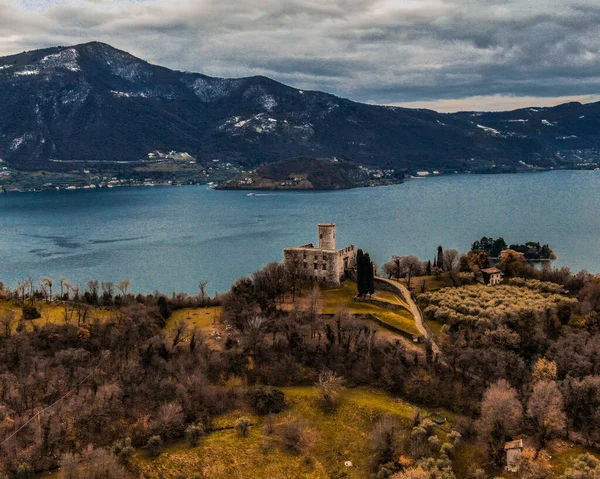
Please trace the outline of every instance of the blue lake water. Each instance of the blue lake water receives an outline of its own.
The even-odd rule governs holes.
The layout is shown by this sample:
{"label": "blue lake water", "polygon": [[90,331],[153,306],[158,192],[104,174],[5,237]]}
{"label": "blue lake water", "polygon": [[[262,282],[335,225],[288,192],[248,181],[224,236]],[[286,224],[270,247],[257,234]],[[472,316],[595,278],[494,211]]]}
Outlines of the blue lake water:
{"label": "blue lake water", "polygon": [[197,292],[197,280],[208,279],[210,292],[227,290],[232,281],[273,261],[281,261],[283,248],[317,240],[316,223],[336,222],[338,247],[351,243],[369,252],[376,263],[381,264],[395,254],[415,254],[424,259],[433,259],[438,244],[464,251],[480,236],[503,236],[510,243],[534,240],[549,243],[558,255],[557,265],[600,272],[600,171],[557,171],[537,174],[447,176],[413,180],[401,185],[330,192],[275,192],[248,196],[244,191],[213,191],[204,186],[125,188],[93,191],[86,190],[0,195],[0,280],[12,287],[26,277],[67,277],[70,282],[85,285],[89,279],[112,281],[131,279],[133,291],[147,293],[155,290]]}

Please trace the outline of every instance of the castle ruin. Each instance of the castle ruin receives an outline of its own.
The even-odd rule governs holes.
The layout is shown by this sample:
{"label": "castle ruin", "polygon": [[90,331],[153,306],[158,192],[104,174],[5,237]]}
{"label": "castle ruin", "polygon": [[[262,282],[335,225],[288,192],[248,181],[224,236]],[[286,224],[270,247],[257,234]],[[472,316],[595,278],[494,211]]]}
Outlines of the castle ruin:
{"label": "castle ruin", "polygon": [[322,283],[332,286],[339,286],[341,282],[356,265],[356,253],[354,244],[341,249],[336,249],[335,224],[331,223],[318,224],[319,243],[317,248],[311,243],[297,247],[284,249],[284,263],[287,268],[296,268],[300,279]]}

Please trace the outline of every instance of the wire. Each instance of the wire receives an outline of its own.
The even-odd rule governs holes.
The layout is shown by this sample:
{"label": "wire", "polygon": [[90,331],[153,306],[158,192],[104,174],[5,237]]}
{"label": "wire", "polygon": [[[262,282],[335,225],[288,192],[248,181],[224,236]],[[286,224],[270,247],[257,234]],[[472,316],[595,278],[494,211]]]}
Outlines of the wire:
{"label": "wire", "polygon": [[0,443],[0,447],[6,443],[16,435],[37,417],[46,411],[50,409],[70,395],[74,391],[80,387],[86,380],[94,374],[101,365],[108,357],[111,353],[107,353],[88,375],[83,379],[74,387],[61,397],[53,403],[48,406],[35,414],[26,422],[13,433]]}

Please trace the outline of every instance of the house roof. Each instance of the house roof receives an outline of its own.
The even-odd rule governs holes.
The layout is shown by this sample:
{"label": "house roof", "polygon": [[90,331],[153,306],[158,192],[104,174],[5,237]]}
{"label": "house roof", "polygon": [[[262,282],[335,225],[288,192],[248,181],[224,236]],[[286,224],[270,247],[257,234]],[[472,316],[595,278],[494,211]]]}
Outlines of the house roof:
{"label": "house roof", "polygon": [[517,449],[523,449],[523,443],[522,439],[518,439],[505,443],[504,448],[504,450]]}
{"label": "house roof", "polygon": [[487,269],[482,269],[481,272],[489,274],[493,274],[502,273],[498,268],[485,268]]}

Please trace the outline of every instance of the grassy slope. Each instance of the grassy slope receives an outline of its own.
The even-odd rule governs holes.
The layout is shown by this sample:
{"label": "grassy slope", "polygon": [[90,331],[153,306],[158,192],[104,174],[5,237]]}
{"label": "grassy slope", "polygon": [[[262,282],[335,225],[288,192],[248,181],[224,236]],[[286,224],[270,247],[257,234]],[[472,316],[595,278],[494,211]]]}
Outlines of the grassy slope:
{"label": "grassy slope", "polygon": [[[407,427],[414,407],[381,392],[358,389],[344,391],[340,406],[335,413],[329,414],[323,412],[318,402],[317,390],[313,387],[289,387],[284,389],[289,406],[287,410],[275,416],[275,434],[268,435],[263,429],[265,418],[256,417],[245,411],[219,418],[218,426],[235,425],[235,420],[242,415],[250,417],[255,424],[248,438],[240,438],[235,431],[230,429],[209,434],[197,448],[191,448],[183,441],[168,447],[157,459],[152,459],[144,452],[138,452],[134,457],[134,462],[142,473],[154,478],[194,477],[228,478],[241,477],[249,479],[270,478],[328,478],[333,477],[360,478],[369,477],[371,452],[369,435],[378,419],[386,415],[396,415]],[[279,441],[277,434],[278,425],[291,418],[302,421],[308,430],[312,445],[300,454],[287,451]],[[353,467],[345,467],[344,461],[352,461]],[[439,430],[440,437],[446,434]],[[439,415],[448,415],[441,411]]]}
{"label": "grassy slope", "polygon": [[[351,314],[372,314],[382,321],[390,325],[414,335],[420,334],[415,325],[414,320],[410,312],[406,309],[402,309],[394,311],[383,308],[370,303],[355,302],[354,299],[357,293],[357,288],[356,283],[347,281],[340,288],[323,290],[321,295],[324,314],[333,314],[338,311],[341,307],[346,307]],[[384,295],[383,301],[391,302],[389,297]],[[397,298],[398,304],[401,304],[401,300]]]}
{"label": "grassy slope", "polygon": [[[41,315],[39,319],[25,321],[27,331],[32,331],[34,326],[41,326],[47,324],[65,324],[65,306],[57,303],[48,304],[43,301],[38,301],[35,305]],[[92,322],[97,320],[104,321],[115,318],[115,312],[97,307],[92,307],[87,314],[86,322]],[[13,329],[16,329],[18,322],[22,317],[22,311],[21,306],[14,300],[12,301],[0,301],[0,311],[5,310],[10,310],[14,312],[16,320]],[[77,313],[73,312],[69,314],[71,324],[77,324]]]}

